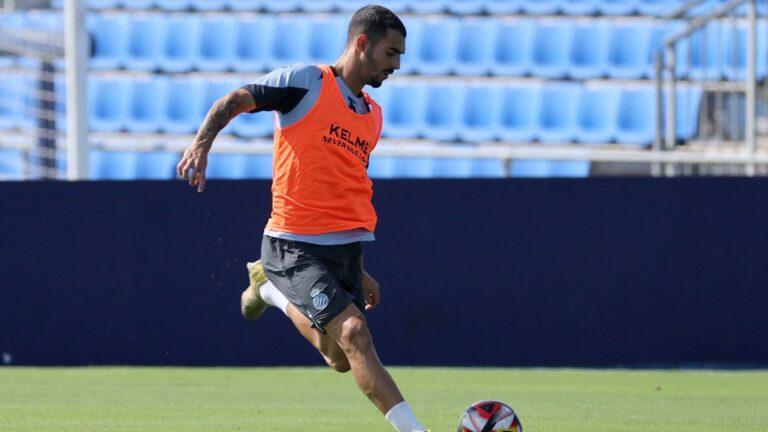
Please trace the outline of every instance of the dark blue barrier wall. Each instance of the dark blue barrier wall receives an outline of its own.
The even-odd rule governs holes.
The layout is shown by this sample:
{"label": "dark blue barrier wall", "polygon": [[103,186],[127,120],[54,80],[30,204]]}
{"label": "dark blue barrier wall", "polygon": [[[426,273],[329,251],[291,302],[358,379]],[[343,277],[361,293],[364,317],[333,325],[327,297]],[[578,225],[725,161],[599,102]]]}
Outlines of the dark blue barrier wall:
{"label": "dark blue barrier wall", "polygon": [[[376,241],[365,247],[366,267],[382,284],[383,304],[368,315],[380,354],[387,364],[531,365],[767,364],[768,348],[768,181],[743,179],[597,179],[591,180],[377,181],[375,200],[381,218]],[[256,323],[243,322],[239,315],[239,296],[247,281],[243,263],[258,256],[261,232],[269,211],[269,185],[265,182],[212,182],[202,196],[180,182],[0,183],[0,351],[12,354],[14,364],[153,364],[226,365],[320,364],[320,359],[277,310],[270,310]]]}

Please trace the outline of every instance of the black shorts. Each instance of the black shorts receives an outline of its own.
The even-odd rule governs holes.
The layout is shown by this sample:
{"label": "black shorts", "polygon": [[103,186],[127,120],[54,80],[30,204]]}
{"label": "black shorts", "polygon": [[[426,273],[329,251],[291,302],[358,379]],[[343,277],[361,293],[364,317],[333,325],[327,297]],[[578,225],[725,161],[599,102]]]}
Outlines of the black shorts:
{"label": "black shorts", "polygon": [[300,312],[312,321],[312,326],[324,334],[326,325],[344,310],[351,302],[364,312],[365,302],[362,281],[362,249],[359,242],[342,245],[323,246],[302,242],[264,236],[261,251],[261,260],[266,276]]}

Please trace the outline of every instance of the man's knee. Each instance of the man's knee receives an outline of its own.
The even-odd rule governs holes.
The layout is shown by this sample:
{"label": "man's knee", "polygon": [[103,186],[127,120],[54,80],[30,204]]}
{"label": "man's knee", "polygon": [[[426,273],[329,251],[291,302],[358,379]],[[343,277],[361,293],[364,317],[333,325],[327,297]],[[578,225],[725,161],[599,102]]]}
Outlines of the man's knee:
{"label": "man's knee", "polygon": [[371,337],[365,322],[361,317],[352,317],[343,322],[340,335],[339,344],[347,355],[351,355],[368,352],[372,347]]}

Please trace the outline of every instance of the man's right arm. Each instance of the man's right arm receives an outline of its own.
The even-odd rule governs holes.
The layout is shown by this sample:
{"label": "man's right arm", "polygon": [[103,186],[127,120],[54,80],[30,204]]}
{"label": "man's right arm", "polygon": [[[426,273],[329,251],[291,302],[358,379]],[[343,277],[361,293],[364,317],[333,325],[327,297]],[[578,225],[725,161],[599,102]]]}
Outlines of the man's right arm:
{"label": "man's right arm", "polygon": [[206,179],[205,174],[207,163],[207,156],[218,133],[235,117],[241,113],[256,110],[256,104],[253,97],[249,91],[242,89],[237,89],[215,101],[201,125],[193,142],[185,151],[182,158],[177,167],[178,175],[189,181],[190,186],[197,186],[200,193],[204,191]]}

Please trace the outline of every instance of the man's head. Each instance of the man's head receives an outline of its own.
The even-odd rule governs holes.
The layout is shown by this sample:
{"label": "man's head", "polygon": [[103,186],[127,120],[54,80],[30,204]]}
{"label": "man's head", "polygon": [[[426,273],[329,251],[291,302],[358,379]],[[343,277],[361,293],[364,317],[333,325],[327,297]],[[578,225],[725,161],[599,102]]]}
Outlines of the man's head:
{"label": "man's head", "polygon": [[370,5],[360,9],[354,14],[349,23],[347,43],[347,50],[354,50],[365,83],[374,87],[379,87],[386,78],[396,70],[400,68],[400,57],[405,51],[405,44],[406,30],[401,20],[390,10],[382,6]]}

